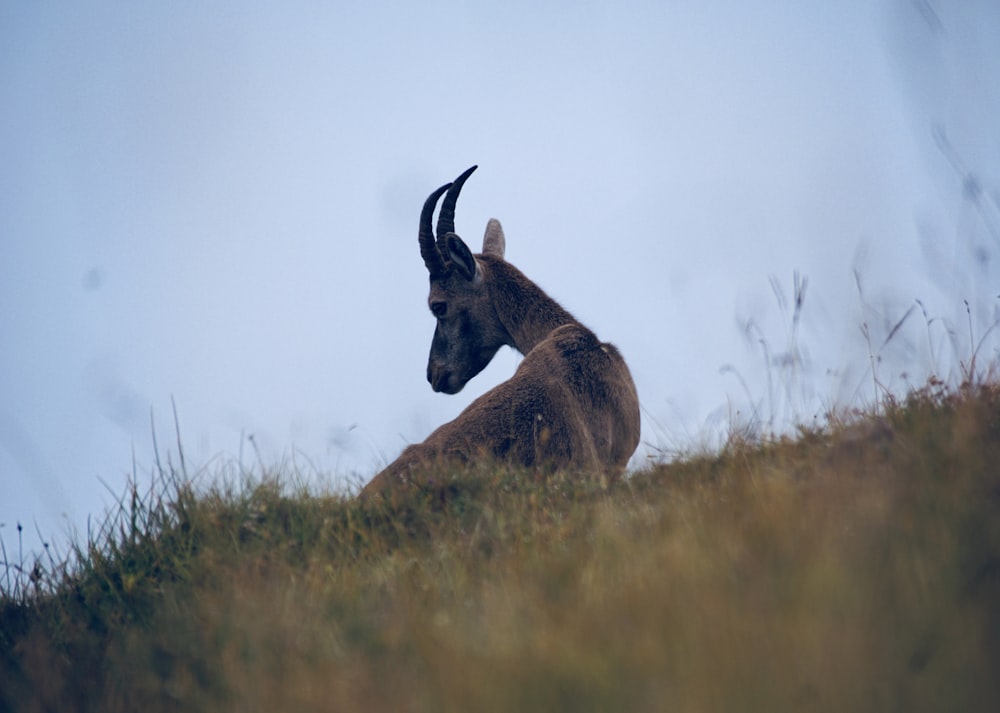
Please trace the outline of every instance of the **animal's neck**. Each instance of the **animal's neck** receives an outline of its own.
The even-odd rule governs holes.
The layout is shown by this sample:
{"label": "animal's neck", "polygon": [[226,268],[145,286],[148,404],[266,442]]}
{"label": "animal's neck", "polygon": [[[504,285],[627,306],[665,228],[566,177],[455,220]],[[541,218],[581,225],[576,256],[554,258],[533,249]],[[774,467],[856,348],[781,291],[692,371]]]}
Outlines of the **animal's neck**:
{"label": "animal's neck", "polygon": [[555,329],[566,324],[580,324],[577,320],[539,287],[509,263],[496,263],[492,268],[494,278],[491,282],[493,301],[498,316],[511,338],[511,346],[525,355]]}

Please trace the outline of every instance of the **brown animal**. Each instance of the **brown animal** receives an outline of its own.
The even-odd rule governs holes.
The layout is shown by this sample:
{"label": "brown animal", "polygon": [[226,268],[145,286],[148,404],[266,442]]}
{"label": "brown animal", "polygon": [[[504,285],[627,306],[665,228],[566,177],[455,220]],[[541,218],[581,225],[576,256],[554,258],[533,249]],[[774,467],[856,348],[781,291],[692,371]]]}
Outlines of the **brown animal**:
{"label": "brown animal", "polygon": [[[484,456],[528,467],[582,470],[620,476],[639,442],[640,420],[637,392],[625,362],[615,346],[603,342],[504,258],[505,238],[499,222],[492,218],[487,225],[482,254],[474,254],[454,232],[454,209],[463,184],[475,167],[433,192],[422,207],[419,230],[420,251],[430,275],[429,308],[437,320],[426,376],[434,391],[455,394],[488,364],[500,347],[507,344],[525,355],[512,378],[476,399],[456,419],[439,427],[422,443],[412,445],[362,489],[362,497],[411,484],[421,465],[443,461],[466,462]],[[434,237],[431,228],[432,216],[440,197],[446,191]]]}

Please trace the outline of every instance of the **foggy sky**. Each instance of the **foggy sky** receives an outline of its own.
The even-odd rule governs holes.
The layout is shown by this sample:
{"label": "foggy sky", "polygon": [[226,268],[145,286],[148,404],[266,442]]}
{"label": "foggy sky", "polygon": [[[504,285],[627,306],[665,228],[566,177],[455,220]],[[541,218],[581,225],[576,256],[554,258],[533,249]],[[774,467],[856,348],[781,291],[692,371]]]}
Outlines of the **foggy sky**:
{"label": "foggy sky", "polygon": [[[450,3],[208,3],[6,3],[0,6],[0,533],[10,553],[20,521],[33,548],[36,528],[57,542],[114,503],[132,469],[146,483],[154,465],[153,432],[162,458],[178,459],[173,404],[189,469],[284,463],[334,488],[348,477],[361,481],[514,371],[519,357],[507,349],[457,397],[433,393],[423,377],[434,322],[426,307],[427,278],[415,241],[418,212],[427,193],[477,162],[457,209],[457,229],[475,250],[490,216],[504,222],[508,258],[601,337],[620,346],[634,375],[643,409],[643,444],[632,465],[711,442],[735,420],[754,418],[779,428],[837,405],[871,402],[873,357],[880,386],[900,392],[934,372],[954,373],[983,334],[982,361],[995,360],[1000,223],[1000,6],[992,2],[860,1],[821,5],[782,2]],[[801,325],[792,333],[793,274],[808,280]],[[922,304],[889,343],[881,343],[917,298]]]}

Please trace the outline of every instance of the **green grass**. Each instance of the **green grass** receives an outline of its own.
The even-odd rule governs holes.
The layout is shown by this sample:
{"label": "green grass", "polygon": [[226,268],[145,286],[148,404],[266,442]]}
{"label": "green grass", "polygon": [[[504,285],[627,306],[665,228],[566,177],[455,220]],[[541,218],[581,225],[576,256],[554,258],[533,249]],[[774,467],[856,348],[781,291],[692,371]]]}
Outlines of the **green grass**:
{"label": "green grass", "polygon": [[784,439],[730,442],[718,455],[686,457],[611,485],[565,476],[547,481],[497,466],[437,475],[441,486],[381,506],[307,491],[282,472],[253,480],[221,473],[201,487],[170,471],[162,474],[152,491],[125,493],[118,510],[62,563],[54,558],[0,577],[0,710],[661,711],[1000,711],[1000,389],[989,385],[951,390],[932,385],[901,403],[885,402],[877,415]]}

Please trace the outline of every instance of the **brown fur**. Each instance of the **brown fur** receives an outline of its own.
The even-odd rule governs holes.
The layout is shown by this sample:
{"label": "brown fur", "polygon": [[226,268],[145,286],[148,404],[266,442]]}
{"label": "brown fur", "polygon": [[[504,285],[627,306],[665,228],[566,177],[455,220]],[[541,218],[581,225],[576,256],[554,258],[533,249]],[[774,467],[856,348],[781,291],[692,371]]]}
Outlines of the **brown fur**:
{"label": "brown fur", "polygon": [[[500,346],[509,345],[525,355],[512,378],[473,401],[456,419],[439,427],[422,443],[412,445],[362,489],[362,497],[411,484],[420,466],[442,461],[466,462],[483,456],[528,467],[581,470],[619,476],[639,442],[640,420],[637,394],[627,366],[615,346],[604,343],[503,257],[505,239],[499,223],[492,219],[487,227],[483,253],[474,255],[451,230],[450,215],[439,222],[437,242],[430,243],[428,205],[436,201],[441,189],[429,198],[421,221],[421,251],[431,275],[429,305],[438,318],[428,366],[428,379],[435,390],[456,393],[489,362]],[[442,209],[442,217],[453,206],[469,169],[452,187]]]}

